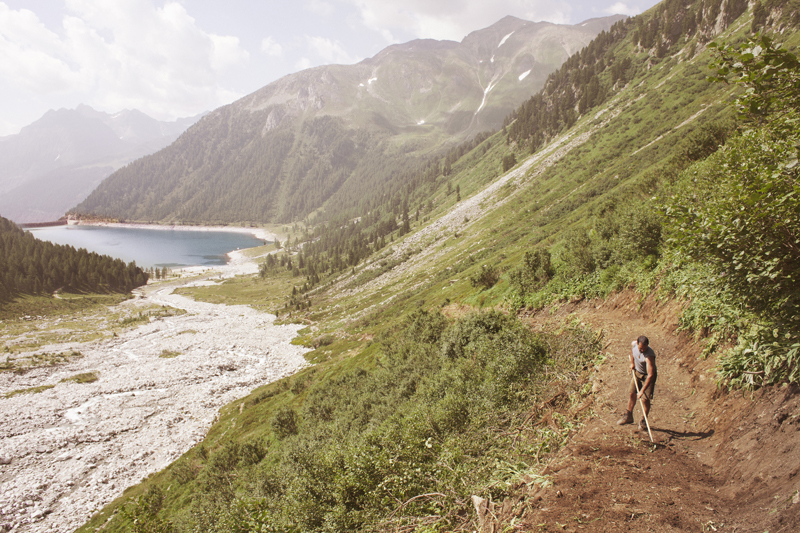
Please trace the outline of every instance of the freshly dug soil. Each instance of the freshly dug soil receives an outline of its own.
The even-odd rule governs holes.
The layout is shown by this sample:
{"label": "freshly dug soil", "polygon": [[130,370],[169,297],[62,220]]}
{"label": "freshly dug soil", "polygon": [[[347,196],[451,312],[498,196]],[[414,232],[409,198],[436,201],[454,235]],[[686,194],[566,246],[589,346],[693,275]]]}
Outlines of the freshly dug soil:
{"label": "freshly dug soil", "polygon": [[[526,318],[534,328],[575,318],[605,332],[607,359],[594,375],[593,415],[545,469],[553,484],[543,489],[532,484],[520,486],[510,499],[494,504],[494,518],[484,521],[482,531],[534,531],[639,532],[708,531],[786,533],[800,531],[800,389],[796,386],[768,387],[755,392],[727,391],[718,387],[712,361],[701,359],[704,342],[678,330],[679,305],[674,302],[662,305],[650,299],[641,302],[635,293],[625,292],[604,301],[583,301],[540,312]],[[625,411],[631,378],[628,357],[631,341],[640,335],[647,335],[657,355],[658,380],[649,419],[655,443],[651,443],[647,431],[639,431],[636,424],[619,426],[615,423]],[[637,424],[642,416],[639,404],[633,413]]]}

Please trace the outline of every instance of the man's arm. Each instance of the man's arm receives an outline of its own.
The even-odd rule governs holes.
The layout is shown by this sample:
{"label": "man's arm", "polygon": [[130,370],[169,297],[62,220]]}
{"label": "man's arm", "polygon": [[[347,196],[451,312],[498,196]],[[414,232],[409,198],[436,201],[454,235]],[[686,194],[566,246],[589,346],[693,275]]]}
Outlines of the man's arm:
{"label": "man's arm", "polygon": [[631,349],[628,354],[629,356],[630,368],[632,370],[636,369],[635,368],[634,360],[632,350],[637,348],[637,341],[633,340],[631,345],[632,349]]}

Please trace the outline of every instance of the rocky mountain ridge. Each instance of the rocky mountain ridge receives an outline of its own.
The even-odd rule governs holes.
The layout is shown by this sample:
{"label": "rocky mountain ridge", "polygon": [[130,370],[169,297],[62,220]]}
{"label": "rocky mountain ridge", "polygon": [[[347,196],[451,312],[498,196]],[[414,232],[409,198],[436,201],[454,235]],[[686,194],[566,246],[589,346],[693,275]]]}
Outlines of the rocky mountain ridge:
{"label": "rocky mountain ridge", "polygon": [[74,109],[51,110],[16,134],[0,138],[0,190],[3,194],[0,204],[0,214],[19,222],[37,222],[57,219],[71,206],[85,198],[98,183],[116,169],[131,161],[157,151],[170,144],[187,128],[198,120],[201,115],[168,122],[156,120],[137,110],[126,110],[113,114],[97,111],[82,103]]}
{"label": "rocky mountain ridge", "polygon": [[104,182],[88,199],[73,210],[76,214],[121,218],[140,221],[231,222],[293,221],[324,207],[338,212],[363,200],[365,190],[375,195],[392,193],[396,176],[419,166],[429,155],[456,145],[482,131],[500,128],[507,113],[542,87],[546,78],[571,54],[588,44],[599,32],[625,17],[611,16],[572,26],[528,22],[510,16],[483,30],[471,33],[462,42],[422,40],[391,46],[354,66],[332,65],[310,69],[284,77],[227,106],[214,110],[167,150],[121,169]]}

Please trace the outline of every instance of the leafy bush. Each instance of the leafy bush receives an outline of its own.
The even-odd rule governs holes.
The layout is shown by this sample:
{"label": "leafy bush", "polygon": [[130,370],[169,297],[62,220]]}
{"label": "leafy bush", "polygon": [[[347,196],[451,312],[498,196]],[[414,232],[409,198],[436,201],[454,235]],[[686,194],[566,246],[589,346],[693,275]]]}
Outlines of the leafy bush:
{"label": "leafy bush", "polygon": [[289,407],[283,407],[277,411],[271,422],[271,428],[278,439],[283,439],[289,436],[297,434],[298,430],[298,423],[295,411]]}
{"label": "leafy bush", "polygon": [[622,286],[622,280],[619,275],[621,269],[619,265],[611,265],[600,273],[600,284],[606,291],[611,292],[620,289]]}
{"label": "leafy bush", "polygon": [[481,339],[494,337],[508,325],[510,319],[505,315],[497,311],[490,311],[485,313],[476,313],[468,315],[447,329],[442,335],[441,348],[441,354],[446,358],[452,360],[465,356],[465,347],[469,344],[476,342]]}
{"label": "leafy bush", "polygon": [[711,65],[718,70],[711,80],[719,82],[732,82],[744,85],[747,90],[736,99],[735,105],[740,113],[740,118],[752,124],[762,124],[794,114],[800,106],[800,61],[795,54],[775,44],[772,38],[765,34],[760,34],[739,45],[725,45],[714,42],[708,45],[716,50],[717,60]]}
{"label": "leafy bush", "polygon": [[768,128],[745,132],[707,160],[692,167],[684,175],[677,191],[670,199],[666,211],[675,229],[670,237],[674,246],[690,257],[712,264],[717,275],[716,281],[747,302],[754,311],[767,314],[773,319],[793,322],[795,328],[800,326],[800,198],[796,193],[799,175],[797,142],[800,138],[800,128],[796,124],[785,127],[791,131],[790,137],[784,131]]}
{"label": "leafy bush", "polygon": [[660,215],[656,206],[647,201],[625,209],[619,216],[619,227],[617,255],[620,263],[628,261],[639,261],[649,256],[658,256],[661,239],[661,226]]}
{"label": "leafy bush", "polygon": [[[589,272],[592,265],[597,268],[605,269],[613,265],[622,265],[631,261],[640,261],[650,256],[658,256],[660,251],[662,227],[661,215],[656,204],[649,200],[637,200],[624,203],[615,211],[606,212],[596,221],[590,240],[591,252],[591,261],[588,252],[584,251],[581,257],[572,259],[573,264],[578,263],[577,268],[582,272]],[[587,246],[587,240],[579,235],[566,237],[571,239],[570,246]]]}
{"label": "leafy bush", "polygon": [[554,275],[555,271],[551,264],[551,255],[549,251],[545,249],[537,249],[535,250],[526,252],[522,264],[510,272],[509,277],[510,284],[517,292],[522,297],[542,287]]}
{"label": "leafy bush", "polygon": [[484,264],[478,272],[470,276],[471,285],[475,288],[479,288],[488,289],[494,286],[500,278],[500,274],[495,267]]}
{"label": "leafy bush", "polygon": [[586,231],[581,229],[572,229],[565,235],[564,242],[565,251],[562,258],[568,270],[575,275],[594,272],[596,265],[592,252],[592,243],[590,238]]}
{"label": "leafy bush", "polygon": [[318,348],[331,345],[335,341],[335,337],[331,334],[323,334],[316,338],[312,341],[312,345],[315,349]]}
{"label": "leafy bush", "polygon": [[184,459],[178,461],[171,466],[170,471],[172,476],[179,484],[183,485],[195,479],[200,469],[188,459]]}
{"label": "leafy bush", "polygon": [[800,179],[800,114],[796,111],[800,97],[800,62],[794,54],[774,46],[768,37],[758,36],[739,47],[714,45],[718,51],[716,81],[734,80],[748,89],[734,102],[742,119],[752,127],[727,140],[725,147],[685,171],[665,207],[665,214],[672,224],[668,242],[675,252],[708,266],[709,274],[695,290],[718,292],[729,302],[739,302],[743,309],[735,329],[738,334],[737,345],[720,359],[719,374],[736,387],[800,380],[797,358],[800,347],[800,200],[798,185]]}
{"label": "leafy bush", "polygon": [[176,531],[172,523],[168,520],[160,518],[158,514],[163,506],[164,500],[164,496],[162,491],[156,486],[152,486],[143,495],[123,506],[121,513],[123,517],[130,521],[132,526],[131,530],[135,533],[171,533]]}

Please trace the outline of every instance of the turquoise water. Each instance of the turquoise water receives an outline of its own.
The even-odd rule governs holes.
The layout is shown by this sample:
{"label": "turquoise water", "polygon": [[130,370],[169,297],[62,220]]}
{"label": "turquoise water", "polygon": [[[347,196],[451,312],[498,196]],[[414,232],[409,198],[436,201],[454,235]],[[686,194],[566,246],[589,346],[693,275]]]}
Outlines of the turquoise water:
{"label": "turquoise water", "polygon": [[145,268],[154,267],[178,268],[188,266],[206,266],[225,265],[227,260],[226,254],[231,251],[263,245],[264,241],[250,234],[219,231],[189,231],[134,228],[81,226],[59,226],[54,227],[30,229],[31,233],[37,238],[59,244],[65,244],[121,259],[126,262],[135,261],[137,265]]}

